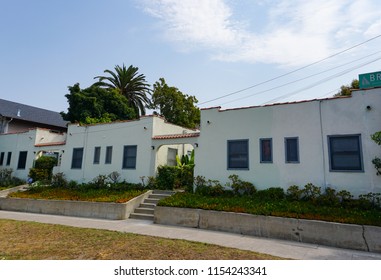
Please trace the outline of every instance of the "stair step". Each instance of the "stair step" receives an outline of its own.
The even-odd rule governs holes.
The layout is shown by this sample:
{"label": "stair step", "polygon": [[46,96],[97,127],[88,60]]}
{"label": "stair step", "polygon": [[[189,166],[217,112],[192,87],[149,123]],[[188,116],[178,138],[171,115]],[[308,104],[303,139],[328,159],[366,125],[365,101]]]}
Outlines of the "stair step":
{"label": "stair step", "polygon": [[154,198],[146,198],[144,201],[144,203],[149,203],[157,205],[157,203],[158,203],[160,199]]}
{"label": "stair step", "polygon": [[153,221],[154,219],[154,215],[150,214],[136,213],[131,213],[129,218],[136,219],[149,220]]}
{"label": "stair step", "polygon": [[148,198],[162,199],[172,196],[168,194],[160,194],[152,193],[154,194],[150,194]]}
{"label": "stair step", "polygon": [[157,204],[142,202],[144,203],[142,203],[138,206],[142,208],[147,208],[154,209],[156,205]]}
{"label": "stair step", "polygon": [[154,208],[145,208],[139,207],[135,209],[134,213],[147,214],[153,215],[154,213]]}
{"label": "stair step", "polygon": [[168,190],[167,190],[153,190],[153,192],[151,193],[156,194],[163,194],[172,195],[176,192]]}
{"label": "stair step", "polygon": [[155,190],[139,205],[139,207],[134,210],[134,213],[131,213],[129,218],[134,219],[138,219],[154,221],[154,210],[157,204],[160,200],[170,196],[174,194],[176,192],[171,191]]}

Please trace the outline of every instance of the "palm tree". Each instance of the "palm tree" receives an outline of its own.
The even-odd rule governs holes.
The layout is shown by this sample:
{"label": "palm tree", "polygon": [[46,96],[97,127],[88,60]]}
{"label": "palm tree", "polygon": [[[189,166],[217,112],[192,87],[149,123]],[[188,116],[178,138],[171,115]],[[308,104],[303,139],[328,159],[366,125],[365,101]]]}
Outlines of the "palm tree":
{"label": "palm tree", "polygon": [[147,94],[150,94],[151,90],[148,83],[147,83],[143,74],[138,74],[138,67],[133,67],[131,64],[128,68],[123,64],[122,68],[118,65],[115,66],[115,72],[110,70],[106,70],[103,72],[111,75],[111,77],[99,76],[93,78],[99,81],[93,84],[97,86],[113,89],[116,89],[123,95],[128,99],[130,107],[134,109],[138,116],[145,115],[145,108],[150,104],[150,100],[147,96]]}

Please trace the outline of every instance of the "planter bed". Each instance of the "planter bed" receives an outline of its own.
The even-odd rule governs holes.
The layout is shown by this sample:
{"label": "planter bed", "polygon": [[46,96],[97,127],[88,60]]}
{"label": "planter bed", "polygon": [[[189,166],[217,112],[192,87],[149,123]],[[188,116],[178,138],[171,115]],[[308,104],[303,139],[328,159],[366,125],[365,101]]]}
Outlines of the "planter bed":
{"label": "planter bed", "polygon": [[254,236],[287,240],[306,243],[310,243],[329,246],[381,253],[381,227],[350,224],[344,224],[321,221],[256,215],[241,213],[184,208],[156,206],[154,222],[160,224],[181,226],[212,230],[223,231]]}
{"label": "planter bed", "polygon": [[34,199],[22,198],[8,198],[0,197],[0,210],[14,211],[47,214],[70,216],[84,217],[106,219],[116,220],[127,219],[134,210],[152,191],[147,191],[147,192],[124,203],[94,202],[63,200]]}

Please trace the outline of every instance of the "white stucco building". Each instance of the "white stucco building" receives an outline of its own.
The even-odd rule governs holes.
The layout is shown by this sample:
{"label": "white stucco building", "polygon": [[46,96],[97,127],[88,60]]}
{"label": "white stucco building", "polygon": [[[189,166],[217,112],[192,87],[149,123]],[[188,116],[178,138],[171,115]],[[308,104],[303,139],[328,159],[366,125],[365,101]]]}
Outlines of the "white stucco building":
{"label": "white stucco building", "polygon": [[347,190],[355,195],[373,192],[381,192],[381,176],[376,176],[376,170],[371,161],[376,156],[381,157],[381,147],[371,140],[370,135],[381,130],[381,88],[354,91],[351,97],[343,97],[223,110],[220,107],[201,109],[201,131],[188,129],[169,123],[159,116],[144,116],[137,120],[82,126],[75,124],[68,124],[67,134],[48,129],[30,129],[24,132],[0,134],[0,168],[12,168],[15,176],[26,179],[35,159],[44,154],[55,155],[59,160],[59,164],[53,171],[64,173],[68,179],[83,182],[89,181],[101,174],[106,175],[115,171],[121,174],[121,178],[131,182],[141,182],[141,177],[154,176],[159,165],[175,164],[175,155],[184,155],[195,149],[195,176],[204,176],[208,179],[218,180],[223,184],[227,183],[229,174],[237,174],[242,179],[254,183],[257,188],[282,187],[286,189],[292,185],[303,186],[308,183],[312,183],[323,188],[328,187]]}
{"label": "white stucco building", "polygon": [[308,183],[312,183],[323,188],[330,187],[337,189],[345,189],[356,195],[371,192],[381,192],[381,176],[376,176],[376,170],[371,161],[376,156],[381,156],[381,148],[371,140],[370,135],[381,130],[381,88],[376,89],[354,91],[351,97],[344,97],[316,100],[223,110],[218,107],[201,110],[201,131],[196,152],[195,175],[202,175],[209,179],[215,179],[223,183],[227,182],[229,174],[237,174],[242,179],[252,182],[260,189],[275,187],[287,188],[292,185],[303,186]]}

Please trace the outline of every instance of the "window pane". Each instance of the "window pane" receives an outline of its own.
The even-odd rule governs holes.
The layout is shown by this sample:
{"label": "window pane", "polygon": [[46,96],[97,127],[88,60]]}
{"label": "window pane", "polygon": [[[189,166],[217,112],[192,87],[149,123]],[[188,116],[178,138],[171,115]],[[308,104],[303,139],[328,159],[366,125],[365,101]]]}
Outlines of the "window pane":
{"label": "window pane", "polygon": [[336,171],[360,171],[363,169],[362,164],[361,150],[360,143],[360,135],[355,135],[353,136],[329,136],[330,165],[331,170]]}
{"label": "window pane", "polygon": [[107,164],[111,164],[112,160],[112,152],[113,148],[112,146],[108,146],[107,148],[106,146],[106,156],[105,163]]}
{"label": "window pane", "polygon": [[9,166],[11,162],[12,152],[8,152],[6,165]]}
{"label": "window pane", "polygon": [[272,162],[272,139],[260,139],[261,157],[261,162]]}
{"label": "window pane", "polygon": [[100,155],[101,147],[95,147],[94,152],[94,159],[93,163],[95,164],[99,164],[100,162]]}
{"label": "window pane", "polygon": [[123,159],[123,161],[122,168],[127,169],[135,169],[136,167],[137,150],[137,146],[135,145],[131,146],[124,146]]}
{"label": "window pane", "polygon": [[228,141],[228,168],[237,169],[245,169],[249,168],[248,153],[248,140],[237,140],[233,141]]}
{"label": "window pane", "polygon": [[73,150],[72,163],[71,168],[74,169],[81,169],[82,167],[83,152],[83,148],[74,148]]}
{"label": "window pane", "polygon": [[286,145],[286,162],[290,163],[295,162],[299,162],[298,143],[298,138],[286,138],[285,147]]}
{"label": "window pane", "polygon": [[26,165],[27,155],[27,151],[21,151],[19,155],[19,159],[17,169],[25,169]]}

